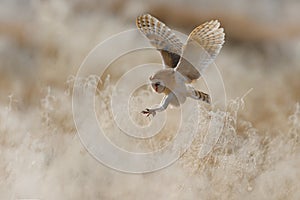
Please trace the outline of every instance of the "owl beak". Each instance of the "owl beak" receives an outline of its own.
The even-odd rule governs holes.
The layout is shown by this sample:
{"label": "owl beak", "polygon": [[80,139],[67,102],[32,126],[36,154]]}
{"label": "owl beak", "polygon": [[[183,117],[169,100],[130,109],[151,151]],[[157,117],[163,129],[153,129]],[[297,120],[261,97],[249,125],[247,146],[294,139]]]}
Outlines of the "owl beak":
{"label": "owl beak", "polygon": [[154,84],[155,88],[155,91],[158,92],[158,88],[159,84],[155,83],[157,84]]}
{"label": "owl beak", "polygon": [[151,84],[153,89],[157,92],[158,92],[158,84]]}

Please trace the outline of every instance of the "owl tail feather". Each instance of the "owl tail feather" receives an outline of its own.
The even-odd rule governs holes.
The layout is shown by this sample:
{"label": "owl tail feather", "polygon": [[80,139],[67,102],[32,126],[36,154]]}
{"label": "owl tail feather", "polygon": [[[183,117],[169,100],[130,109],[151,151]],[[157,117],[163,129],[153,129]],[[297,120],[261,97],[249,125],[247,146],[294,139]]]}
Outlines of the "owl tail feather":
{"label": "owl tail feather", "polygon": [[193,89],[191,90],[190,91],[190,97],[197,100],[201,100],[209,104],[210,104],[211,100],[210,101],[210,96],[207,94],[203,92]]}

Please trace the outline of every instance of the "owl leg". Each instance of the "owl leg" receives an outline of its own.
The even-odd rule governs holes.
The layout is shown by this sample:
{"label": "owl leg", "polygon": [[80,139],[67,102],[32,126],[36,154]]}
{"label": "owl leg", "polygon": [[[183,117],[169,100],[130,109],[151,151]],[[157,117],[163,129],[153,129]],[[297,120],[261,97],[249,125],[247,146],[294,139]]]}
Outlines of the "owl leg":
{"label": "owl leg", "polygon": [[153,115],[153,117],[155,116],[157,111],[160,112],[165,110],[168,106],[170,102],[174,96],[174,94],[170,93],[169,94],[165,96],[159,106],[155,108],[146,109],[141,112],[142,114],[146,114],[148,118],[149,115]]}
{"label": "owl leg", "polygon": [[207,94],[203,92],[196,90],[193,88],[188,88],[190,89],[189,93],[189,97],[193,98],[193,99],[205,101],[206,103],[210,104],[210,96]]}

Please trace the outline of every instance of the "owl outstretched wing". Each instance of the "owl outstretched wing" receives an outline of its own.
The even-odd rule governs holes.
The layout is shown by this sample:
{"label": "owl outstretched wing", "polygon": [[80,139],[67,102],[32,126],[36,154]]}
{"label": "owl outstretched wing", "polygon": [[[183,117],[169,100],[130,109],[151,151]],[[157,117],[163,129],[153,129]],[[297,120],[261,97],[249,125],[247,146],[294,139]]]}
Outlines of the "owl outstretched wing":
{"label": "owl outstretched wing", "polygon": [[149,39],[151,44],[158,50],[160,51],[165,66],[168,67],[175,68],[177,65],[180,59],[180,57],[182,53],[182,47],[183,45],[179,38],[175,35],[170,28],[169,28],[163,23],[154,17],[149,14],[139,16],[136,20],[136,24],[140,31]]}
{"label": "owl outstretched wing", "polygon": [[201,72],[211,64],[220,51],[224,42],[224,38],[225,36],[223,28],[220,28],[220,23],[216,20],[212,20],[201,25],[195,28],[191,33],[188,38],[187,43],[183,47],[183,53],[178,65],[175,69],[176,71],[180,72],[183,76],[187,78],[187,82],[191,82],[193,80],[197,79],[201,76],[200,72]]}

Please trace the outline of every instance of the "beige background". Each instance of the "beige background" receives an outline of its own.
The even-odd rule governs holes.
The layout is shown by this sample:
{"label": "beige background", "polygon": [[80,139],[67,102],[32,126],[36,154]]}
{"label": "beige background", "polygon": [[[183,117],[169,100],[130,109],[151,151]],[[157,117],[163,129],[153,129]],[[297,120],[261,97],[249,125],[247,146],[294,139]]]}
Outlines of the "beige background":
{"label": "beige background", "polygon": [[[0,0],[0,178],[0,199],[36,198],[41,199],[284,199],[300,199],[300,193],[300,79],[300,37],[299,16],[300,3],[292,0],[284,1],[265,0],[261,1],[194,1],[137,1],[132,0],[90,1],[33,0],[26,2],[14,0]],[[150,13],[162,20],[172,28],[187,34],[196,26],[210,19],[218,19],[224,28],[226,35],[226,42],[216,62],[223,76],[229,102],[226,125],[217,146],[205,159],[198,159],[197,154],[205,128],[201,129],[190,150],[175,164],[159,172],[141,175],[133,175],[117,172],[101,165],[84,149],[77,135],[72,116],[71,103],[72,79],[85,56],[97,44],[113,34],[135,27],[135,17],[144,12]],[[121,73],[116,67],[110,71],[111,79],[105,86],[98,85],[102,92],[96,95],[100,106],[98,112],[100,118],[106,121],[109,132],[116,133],[111,120],[107,106],[114,82]],[[146,106],[161,99],[147,87],[131,104],[134,118],[141,123],[149,123],[137,113]],[[155,138],[155,145],[161,145],[169,141],[168,132],[172,132],[172,123],[162,136]],[[148,61],[160,62],[159,53],[152,52],[139,58]],[[119,63],[126,68],[131,66],[130,58]],[[204,121],[208,119],[207,108],[201,106]],[[137,99],[148,97],[141,105]],[[149,144],[142,144],[148,149]],[[251,92],[241,99],[252,88]]]}

